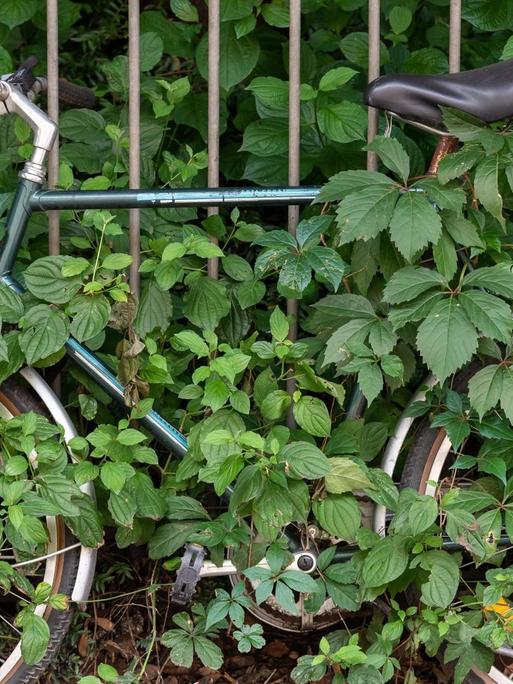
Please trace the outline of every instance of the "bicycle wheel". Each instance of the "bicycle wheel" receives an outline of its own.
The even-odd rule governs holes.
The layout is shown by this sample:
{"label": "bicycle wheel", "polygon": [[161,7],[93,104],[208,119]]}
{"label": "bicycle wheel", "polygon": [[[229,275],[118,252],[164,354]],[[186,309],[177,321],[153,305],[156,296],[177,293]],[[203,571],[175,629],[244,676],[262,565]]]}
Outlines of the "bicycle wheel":
{"label": "bicycle wheel", "polygon": [[[426,419],[421,425],[410,450],[401,476],[401,486],[414,488],[420,493],[434,496],[438,487],[443,487],[443,481],[448,482],[448,488],[452,486],[454,481],[454,471],[449,470],[456,457],[444,428],[431,428]],[[510,678],[503,674],[506,662],[501,662],[502,656],[498,655],[496,664],[487,674],[473,670],[465,680],[465,684],[507,684],[511,682]],[[468,382],[481,366],[472,364],[456,377],[453,386],[454,390],[461,393],[467,391]],[[511,664],[511,658],[507,658]]]}
{"label": "bicycle wheel", "polygon": [[[35,611],[46,620],[50,631],[50,640],[44,657],[36,665],[27,665],[22,658],[18,632],[13,624],[13,618],[17,611],[17,598],[6,595],[6,601],[0,603],[0,684],[24,684],[38,681],[47,668],[60,646],[64,636],[68,630],[72,616],[72,610],[61,611],[42,605]],[[63,553],[53,555],[31,568],[28,578],[36,584],[41,581],[47,582],[52,588],[52,593],[63,593],[70,596],[76,581],[81,547],[75,547]],[[8,419],[20,414],[31,411],[46,414],[44,407],[22,383],[20,378],[11,378],[0,386],[0,417]],[[49,538],[46,554],[54,554],[76,542],[65,526],[61,517],[47,517],[46,522]],[[15,556],[11,562],[16,562]]]}

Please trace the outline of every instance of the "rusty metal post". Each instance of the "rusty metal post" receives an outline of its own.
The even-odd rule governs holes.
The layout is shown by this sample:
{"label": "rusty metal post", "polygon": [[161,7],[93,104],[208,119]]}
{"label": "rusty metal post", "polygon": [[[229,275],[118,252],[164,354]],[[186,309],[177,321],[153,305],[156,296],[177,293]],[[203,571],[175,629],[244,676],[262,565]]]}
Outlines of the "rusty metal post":
{"label": "rusty metal post", "polygon": [[[369,28],[368,31],[368,41],[369,45],[368,58],[368,82],[370,82],[379,76],[380,70],[380,0],[369,0],[368,15]],[[378,131],[379,117],[379,113],[377,109],[368,107],[368,143],[372,142]],[[376,171],[378,167],[378,159],[375,152],[367,152],[367,169]]]}
{"label": "rusty metal post", "polygon": [[[129,75],[129,188],[136,188],[140,187],[140,17],[139,0],[128,0],[128,27],[129,31],[128,46]],[[129,275],[131,291],[137,297],[139,296],[140,282],[139,268],[140,260],[140,215],[138,209],[129,209],[129,245],[132,262]]]}
{"label": "rusty metal post", "polygon": [[[47,73],[48,85],[47,96],[49,117],[58,125],[59,121],[59,87],[58,83],[59,75],[58,52],[59,43],[58,16],[58,0],[47,0]],[[49,255],[59,255],[60,247],[59,211],[52,211],[48,213],[49,229]],[[53,188],[57,187],[59,172],[59,142],[58,136],[48,157],[48,187]]]}
{"label": "rusty metal post", "polygon": [[[209,0],[208,7],[208,183],[209,187],[219,187],[219,110],[220,82],[219,78],[220,70],[220,0]],[[219,259],[215,257],[208,260],[208,275],[214,278],[218,278],[219,268]],[[208,216],[217,214],[219,209],[211,207],[208,211]],[[217,244],[217,239],[211,235],[211,241]]]}
{"label": "rusty metal post", "polygon": [[461,38],[461,0],[451,0],[450,9],[450,23],[449,46],[449,72],[454,73],[459,72],[460,68]]}
{"label": "rusty metal post", "polygon": [[[291,0],[289,6],[290,17],[289,36],[289,108],[288,112],[289,124],[288,178],[290,186],[298,186],[300,182],[300,87],[301,83],[300,66],[301,24],[301,0]],[[299,308],[297,299],[287,299],[287,312],[290,324],[289,339],[293,340],[297,339],[298,331],[298,314]],[[295,235],[299,217],[299,206],[294,205],[288,207],[288,230],[290,234]],[[287,378],[287,390],[291,395],[295,390],[296,384],[294,378]],[[289,426],[294,426],[293,416],[290,411],[288,419]]]}

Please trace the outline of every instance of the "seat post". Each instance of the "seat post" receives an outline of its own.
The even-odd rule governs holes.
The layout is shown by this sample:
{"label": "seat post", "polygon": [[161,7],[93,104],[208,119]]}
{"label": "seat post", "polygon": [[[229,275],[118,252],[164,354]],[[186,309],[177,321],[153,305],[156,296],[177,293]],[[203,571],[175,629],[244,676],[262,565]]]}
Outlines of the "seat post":
{"label": "seat post", "polygon": [[431,160],[427,173],[428,176],[436,176],[437,174],[440,163],[445,156],[455,151],[458,146],[458,139],[452,136],[444,135],[438,143]]}

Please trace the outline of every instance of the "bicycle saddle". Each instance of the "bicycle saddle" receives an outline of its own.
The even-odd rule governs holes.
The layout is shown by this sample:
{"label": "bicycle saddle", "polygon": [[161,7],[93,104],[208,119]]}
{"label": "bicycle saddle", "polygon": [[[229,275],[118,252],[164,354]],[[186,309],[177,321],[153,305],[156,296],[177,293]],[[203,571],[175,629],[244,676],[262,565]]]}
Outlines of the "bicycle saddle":
{"label": "bicycle saddle", "polygon": [[402,74],[381,76],[370,83],[364,92],[364,100],[367,105],[390,112],[404,119],[439,128],[443,127],[440,105],[457,109],[472,115],[486,122],[493,122],[513,116],[513,58],[503,62],[459,73],[438,75],[414,75]]}

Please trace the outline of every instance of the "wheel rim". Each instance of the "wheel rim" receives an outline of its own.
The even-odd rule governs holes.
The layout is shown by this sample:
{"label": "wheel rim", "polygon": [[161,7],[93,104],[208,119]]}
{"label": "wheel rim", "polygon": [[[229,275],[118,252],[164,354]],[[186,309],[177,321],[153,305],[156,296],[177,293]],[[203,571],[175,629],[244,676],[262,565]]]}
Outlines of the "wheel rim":
{"label": "wheel rim", "polygon": [[[52,593],[57,592],[61,584],[64,564],[64,554],[58,554],[44,560],[45,568],[43,576],[39,581],[47,582],[52,588]],[[46,517],[46,524],[49,537],[46,553],[49,554],[65,547],[65,527],[62,518],[56,517]],[[0,665],[0,684],[7,683],[14,674],[25,664],[21,652],[21,645],[19,640],[11,652]],[[21,413],[14,403],[7,398],[4,394],[0,391],[0,418],[9,419]],[[35,613],[48,621],[53,610],[50,606],[41,605],[35,608]]]}

